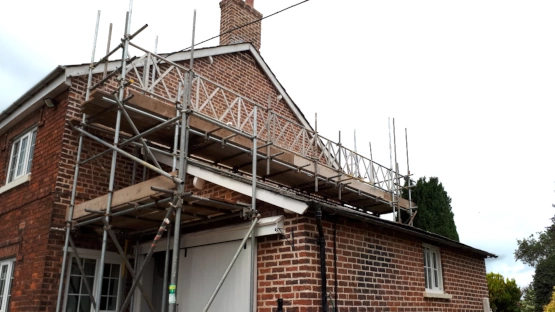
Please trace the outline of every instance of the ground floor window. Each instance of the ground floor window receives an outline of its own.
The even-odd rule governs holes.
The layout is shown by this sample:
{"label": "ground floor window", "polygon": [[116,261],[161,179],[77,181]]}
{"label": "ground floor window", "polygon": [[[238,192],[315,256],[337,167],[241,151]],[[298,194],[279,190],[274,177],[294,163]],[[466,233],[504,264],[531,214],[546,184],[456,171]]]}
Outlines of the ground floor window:
{"label": "ground floor window", "polygon": [[[68,276],[66,302],[66,312],[85,312],[94,311],[90,294],[84,281],[86,281],[92,294],[96,294],[96,290],[101,286],[100,311],[110,312],[117,310],[119,292],[121,269],[121,265],[115,261],[117,259],[107,259],[103,265],[104,267],[102,279],[99,275],[100,267],[99,255],[97,256],[92,252],[85,252],[85,255],[79,254],[79,259],[73,255]],[[83,276],[79,268],[78,262],[79,260],[85,274]],[[100,280],[103,284],[100,286]]]}
{"label": "ground floor window", "polygon": [[15,259],[0,260],[0,312],[9,312],[9,304],[11,293],[11,287],[13,280],[13,275],[15,264]]}
{"label": "ground floor window", "polygon": [[443,281],[441,263],[440,251],[437,247],[429,245],[423,245],[423,251],[424,267],[425,285],[426,291],[442,293],[443,291]]}

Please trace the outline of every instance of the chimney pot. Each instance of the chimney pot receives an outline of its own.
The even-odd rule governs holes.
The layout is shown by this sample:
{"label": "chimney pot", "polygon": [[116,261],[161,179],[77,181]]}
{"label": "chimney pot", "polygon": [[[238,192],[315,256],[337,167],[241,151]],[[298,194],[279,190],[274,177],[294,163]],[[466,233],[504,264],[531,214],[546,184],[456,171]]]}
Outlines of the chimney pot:
{"label": "chimney pot", "polygon": [[254,7],[254,0],[246,0],[246,4],[252,7]]}

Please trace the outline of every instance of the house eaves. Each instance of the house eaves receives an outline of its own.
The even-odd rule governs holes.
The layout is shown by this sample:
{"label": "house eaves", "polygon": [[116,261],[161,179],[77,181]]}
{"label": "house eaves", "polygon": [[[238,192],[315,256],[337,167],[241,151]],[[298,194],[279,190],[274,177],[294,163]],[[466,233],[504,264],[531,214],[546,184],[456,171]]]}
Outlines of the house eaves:
{"label": "house eaves", "polygon": [[[353,208],[349,208],[335,203],[296,192],[292,190],[280,187],[263,182],[258,182],[257,188],[266,190],[280,196],[287,197],[294,200],[307,203],[311,207],[319,206],[331,215],[335,214],[364,222],[379,228],[385,228],[397,232],[420,238],[424,242],[441,246],[446,246],[467,252],[486,258],[497,258],[497,255],[463,244],[440,235],[423,230],[413,226],[406,225],[380,218],[364,212],[359,211]],[[203,170],[216,173],[242,183],[250,185],[251,181],[249,178],[230,172],[223,172],[208,165],[195,160],[190,160],[189,163]]]}
{"label": "house eaves", "polygon": [[489,252],[475,248],[437,234],[426,231],[416,227],[387,220],[362,212],[337,205],[318,202],[313,202],[312,205],[318,205],[329,212],[361,221],[380,228],[384,228],[388,229],[422,239],[425,242],[441,246],[446,246],[481,256],[485,258],[497,258],[498,256]]}
{"label": "house eaves", "polygon": [[30,89],[1,113],[0,114],[0,134],[4,133],[10,128],[26,118],[31,113],[36,109],[43,105],[42,99],[55,96],[66,90],[70,87],[70,82],[66,76],[66,67],[62,66],[58,66]]}

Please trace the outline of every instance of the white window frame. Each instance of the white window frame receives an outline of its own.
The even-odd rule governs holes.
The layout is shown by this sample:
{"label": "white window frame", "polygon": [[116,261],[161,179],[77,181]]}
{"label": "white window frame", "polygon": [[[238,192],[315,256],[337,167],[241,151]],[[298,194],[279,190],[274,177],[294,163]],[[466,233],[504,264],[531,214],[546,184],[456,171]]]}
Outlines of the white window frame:
{"label": "white window frame", "polygon": [[[0,188],[0,193],[6,190],[21,184],[29,180],[30,179],[32,163],[34,154],[34,149],[36,142],[37,127],[32,128],[16,138],[12,143],[9,158],[9,163],[6,178],[6,183],[4,187]],[[26,145],[22,149],[21,143],[26,140]],[[25,156],[21,157],[21,156],[23,151]],[[17,157],[14,159],[15,152]]]}
{"label": "white window frame", "polygon": [[[443,282],[443,275],[440,250],[438,247],[426,244],[423,244],[424,275],[425,281],[425,288],[426,292],[433,293],[437,293],[441,294],[444,293]],[[435,280],[437,277],[437,281]]]}
{"label": "white window frame", "polygon": [[4,283],[1,295],[2,295],[2,301],[0,304],[0,312],[9,312],[9,303],[11,296],[11,287],[13,283],[14,272],[15,264],[15,258],[5,259],[0,261],[0,274],[3,267],[7,265],[7,274],[4,280],[9,282],[5,284]]}
{"label": "white window frame", "polygon": [[[94,278],[93,285],[88,285],[90,286],[94,296],[97,291],[101,277],[99,279],[98,273],[100,268],[100,264],[101,250],[94,250],[77,248],[77,254],[81,260],[85,259],[94,260],[96,261],[95,270],[95,274]],[[122,279],[121,281],[121,272],[122,264],[120,256],[116,253],[112,252],[106,252],[104,264],[116,264],[120,266],[120,274],[118,284],[118,291],[117,295],[116,300],[119,303],[120,296],[122,295],[119,291],[121,288]],[[68,263],[66,275],[66,285],[64,295],[64,304],[63,311],[67,310],[68,295],[69,289],[69,285],[71,274],[71,268],[73,263],[73,259],[75,259],[75,251],[70,248],[71,256]],[[115,312],[120,308],[116,306],[116,310],[99,310],[102,312]],[[91,303],[91,311],[95,311]]]}

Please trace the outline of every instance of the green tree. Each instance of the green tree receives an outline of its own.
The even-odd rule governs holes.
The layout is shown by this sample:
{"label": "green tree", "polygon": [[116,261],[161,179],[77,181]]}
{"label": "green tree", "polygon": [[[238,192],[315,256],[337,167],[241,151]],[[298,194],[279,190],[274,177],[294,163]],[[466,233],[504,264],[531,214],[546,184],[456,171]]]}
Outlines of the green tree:
{"label": "green tree", "polygon": [[553,292],[551,298],[551,302],[544,308],[544,312],[555,312],[555,288],[554,286]]}
{"label": "green tree", "polygon": [[521,312],[534,312],[536,311],[535,298],[535,293],[532,281],[530,284],[522,289],[523,294],[520,306],[521,306]]}
{"label": "green tree", "polygon": [[521,240],[517,240],[517,249],[514,253],[515,259],[523,262],[533,267],[537,267],[537,263],[551,255],[555,255],[555,215],[551,220],[552,224],[545,229],[547,230],[536,233],[538,236],[532,235]]}
{"label": "green tree", "polygon": [[519,306],[520,298],[522,294],[514,279],[505,279],[502,275],[491,272],[487,274],[487,278],[490,302],[490,306],[494,312],[519,312],[520,310]]}
{"label": "green tree", "polygon": [[555,253],[542,260],[538,262],[533,280],[533,284],[535,292],[535,303],[537,312],[543,312],[543,307],[549,303],[551,299],[551,295],[554,287],[555,287]]}
{"label": "green tree", "polygon": [[[456,241],[460,241],[454,220],[454,215],[451,206],[451,199],[448,195],[443,186],[439,181],[437,177],[430,177],[428,181],[425,177],[421,177],[412,188],[411,195],[411,199],[418,207],[416,215],[414,219],[414,226],[433,233],[441,235]],[[404,191],[402,196],[408,199],[408,192]],[[402,217],[406,220],[407,216]]]}
{"label": "green tree", "polygon": [[[525,297],[523,301],[527,305],[523,305],[523,309],[527,306],[538,312],[542,312],[545,305],[550,301],[552,289],[555,284],[555,215],[551,220],[551,225],[544,230],[521,240],[517,240],[517,248],[514,253],[515,259],[520,260],[536,269],[533,281],[529,287],[532,291],[529,293],[525,291]],[[527,312],[530,310],[524,310]]]}

